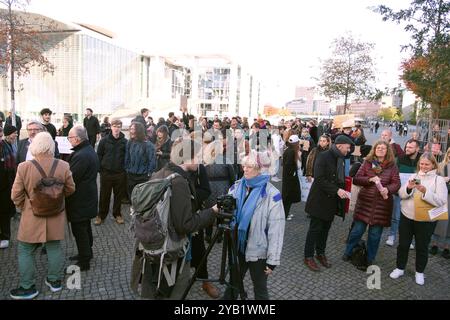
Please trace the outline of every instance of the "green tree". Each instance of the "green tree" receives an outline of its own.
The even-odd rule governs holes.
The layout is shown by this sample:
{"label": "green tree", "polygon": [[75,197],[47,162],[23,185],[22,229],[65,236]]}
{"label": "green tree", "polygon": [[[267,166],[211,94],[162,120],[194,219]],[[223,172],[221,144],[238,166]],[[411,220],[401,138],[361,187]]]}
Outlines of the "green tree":
{"label": "green tree", "polygon": [[431,111],[434,118],[444,117],[449,107],[450,93],[450,21],[449,17],[450,7],[450,1],[442,0],[412,0],[409,8],[395,11],[383,4],[373,9],[382,15],[384,21],[394,21],[398,23],[405,22],[404,30],[411,33],[412,42],[402,47],[411,51],[411,57],[401,65],[403,72],[402,77],[408,89],[412,91],[425,102],[431,104]]}
{"label": "green tree", "polygon": [[344,115],[349,106],[349,98],[353,97],[357,99],[373,97],[374,95],[373,85],[375,81],[374,64],[371,54],[375,44],[356,41],[350,33],[345,37],[341,37],[333,41],[331,48],[334,48],[332,57],[324,61],[321,67],[321,72],[319,80],[319,86],[322,90],[325,96],[333,99],[344,98]]}
{"label": "green tree", "polygon": [[398,108],[392,107],[388,108],[384,108],[380,109],[379,114],[378,112],[378,117],[382,118],[386,121],[403,121],[403,116],[401,112]]}

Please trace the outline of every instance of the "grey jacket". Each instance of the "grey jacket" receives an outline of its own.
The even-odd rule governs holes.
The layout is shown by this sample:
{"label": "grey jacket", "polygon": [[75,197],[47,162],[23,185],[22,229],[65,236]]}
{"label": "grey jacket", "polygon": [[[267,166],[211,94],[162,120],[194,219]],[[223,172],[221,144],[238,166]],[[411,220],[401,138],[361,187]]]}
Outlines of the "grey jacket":
{"label": "grey jacket", "polygon": [[[254,261],[261,259],[267,259],[266,263],[269,265],[280,265],[280,260],[283,243],[285,224],[285,216],[280,191],[269,182],[266,187],[266,192],[265,196],[259,199],[250,224],[245,256],[247,262]],[[240,179],[230,189],[229,194],[236,198],[236,192]]]}

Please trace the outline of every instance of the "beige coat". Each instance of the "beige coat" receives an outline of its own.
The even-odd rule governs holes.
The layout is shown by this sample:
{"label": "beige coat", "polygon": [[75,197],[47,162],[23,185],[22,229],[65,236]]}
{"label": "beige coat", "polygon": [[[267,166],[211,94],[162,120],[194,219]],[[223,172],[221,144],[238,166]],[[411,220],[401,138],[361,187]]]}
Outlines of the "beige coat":
{"label": "beige coat", "polygon": [[[40,173],[30,160],[19,164],[16,177],[12,189],[11,198],[15,205],[22,210],[22,214],[17,239],[20,241],[28,243],[43,243],[56,240],[63,240],[65,232],[66,215],[65,211],[55,216],[49,217],[37,217],[33,214],[29,198],[26,195],[25,190],[32,198],[34,194],[33,190],[41,178]],[[68,163],[60,160],[56,169],[54,176],[65,183],[64,192],[66,197],[75,191],[75,186],[70,168]],[[40,156],[36,159],[46,173],[49,174],[54,158],[50,156]]]}

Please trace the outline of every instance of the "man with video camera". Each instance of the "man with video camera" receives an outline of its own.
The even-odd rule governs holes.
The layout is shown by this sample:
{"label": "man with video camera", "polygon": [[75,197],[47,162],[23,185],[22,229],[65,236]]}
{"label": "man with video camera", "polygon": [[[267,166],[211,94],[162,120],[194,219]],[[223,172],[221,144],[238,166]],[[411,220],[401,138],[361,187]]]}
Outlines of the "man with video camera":
{"label": "man with video camera", "polygon": [[[244,171],[244,177],[238,181],[230,188],[229,195],[236,199],[236,207],[231,225],[235,239],[237,243],[238,259],[240,267],[240,278],[244,278],[249,269],[254,288],[254,295],[256,300],[268,300],[267,277],[271,275],[275,267],[280,264],[280,259],[283,242],[285,223],[284,209],[280,192],[269,182],[271,177],[268,169],[274,166],[267,152],[257,152],[253,150],[248,156],[244,157],[242,163]],[[232,273],[230,277],[231,286],[226,289],[224,299],[236,299],[238,295],[238,285],[239,281]],[[233,207],[228,198],[221,198],[219,202],[226,212],[226,207]]]}
{"label": "man with video camera", "polygon": [[[173,144],[171,155],[170,162],[157,172],[152,175],[151,179],[163,179],[168,177],[175,173],[179,174],[171,182],[172,194],[170,200],[170,211],[168,232],[171,238],[182,238],[196,231],[213,224],[218,212],[217,206],[203,210],[197,210],[196,191],[194,183],[190,178],[190,172],[196,171],[201,160],[200,154],[201,146],[189,138]],[[182,265],[182,260],[187,259],[180,275],[178,270],[174,285],[170,286],[166,283],[164,292],[158,289],[156,296],[148,297],[155,299],[181,299],[182,295],[188,284],[190,277],[190,255],[189,251],[185,257],[180,257],[178,265]],[[147,281],[142,283],[142,292],[154,292],[154,289],[148,289],[155,284]],[[132,276],[137,276],[136,272],[140,273],[141,269],[133,269]],[[160,267],[155,265],[155,271]]]}

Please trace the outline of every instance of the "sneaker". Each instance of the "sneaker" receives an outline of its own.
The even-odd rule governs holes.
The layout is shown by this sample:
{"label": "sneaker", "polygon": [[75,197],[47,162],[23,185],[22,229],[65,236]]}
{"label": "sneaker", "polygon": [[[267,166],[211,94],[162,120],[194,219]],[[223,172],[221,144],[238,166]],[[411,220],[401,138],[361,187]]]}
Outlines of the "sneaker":
{"label": "sneaker", "polygon": [[414,250],[415,248],[414,244],[412,243],[411,243],[409,248],[410,250]]}
{"label": "sneaker", "polygon": [[293,219],[294,215],[292,214],[288,214],[288,217],[285,219],[289,221]]}
{"label": "sneaker", "polygon": [[103,221],[98,215],[95,219],[94,224],[95,225],[97,226],[102,224],[103,222]]}
{"label": "sneaker", "polygon": [[394,246],[394,242],[395,240],[394,236],[389,236],[386,242],[386,245],[391,246],[391,247]]}
{"label": "sneaker", "polygon": [[1,240],[0,245],[0,249],[5,249],[9,247],[9,240]]}
{"label": "sneaker", "polygon": [[448,249],[444,249],[442,253],[442,257],[446,259],[450,259],[450,250]]}
{"label": "sneaker", "polygon": [[404,270],[402,270],[397,268],[395,269],[391,272],[389,276],[390,276],[390,278],[394,279],[398,279],[400,277],[404,275]]}
{"label": "sneaker", "polygon": [[425,274],[416,272],[415,275],[415,280],[418,285],[424,285],[424,275]]}
{"label": "sneaker", "polygon": [[271,180],[274,182],[281,182],[281,179],[275,176],[274,177],[273,176]]}
{"label": "sneaker", "polygon": [[10,292],[10,296],[12,299],[19,300],[30,300],[36,297],[39,293],[39,291],[37,291],[34,285],[31,288],[27,289],[20,287],[16,289],[11,290]]}
{"label": "sneaker", "polygon": [[429,252],[431,255],[436,255],[438,252],[438,246],[432,246]]}
{"label": "sneaker", "polygon": [[61,290],[62,290],[62,284],[61,280],[51,281],[46,278],[45,283],[50,289],[53,292],[57,292]]}
{"label": "sneaker", "polygon": [[118,225],[119,224],[124,224],[124,218],[123,220],[122,216],[117,216],[115,219]]}

